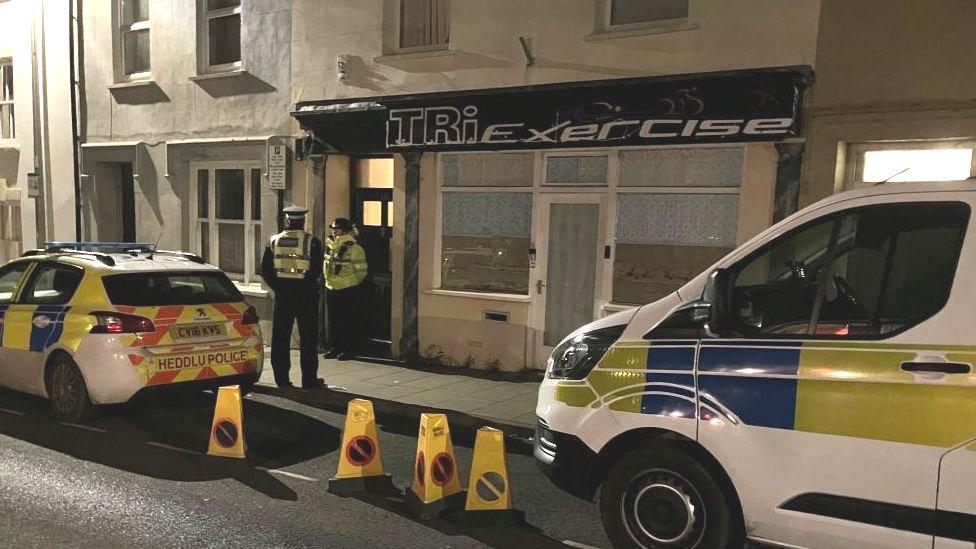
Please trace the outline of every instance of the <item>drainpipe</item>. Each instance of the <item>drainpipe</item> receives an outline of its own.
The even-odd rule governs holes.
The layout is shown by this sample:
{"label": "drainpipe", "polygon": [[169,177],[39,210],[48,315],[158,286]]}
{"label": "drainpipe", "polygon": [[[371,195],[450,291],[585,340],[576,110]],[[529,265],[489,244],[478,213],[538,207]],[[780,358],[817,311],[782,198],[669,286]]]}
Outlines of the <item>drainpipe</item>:
{"label": "drainpipe", "polygon": [[76,63],[78,59],[78,48],[75,43],[80,34],[80,23],[78,19],[78,7],[77,0],[70,0],[69,5],[69,76],[72,126],[73,156],[74,199],[75,205],[75,241],[82,241],[81,212],[82,214],[80,171],[80,137],[78,129],[78,114],[79,106],[77,100],[79,84],[77,80],[76,69]]}

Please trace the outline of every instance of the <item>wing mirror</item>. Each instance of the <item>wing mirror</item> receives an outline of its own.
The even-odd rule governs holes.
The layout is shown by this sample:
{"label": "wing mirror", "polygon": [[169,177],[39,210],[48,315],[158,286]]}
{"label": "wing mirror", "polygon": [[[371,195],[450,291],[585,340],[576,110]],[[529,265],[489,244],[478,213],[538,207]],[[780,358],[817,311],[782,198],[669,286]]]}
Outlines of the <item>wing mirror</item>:
{"label": "wing mirror", "polygon": [[732,290],[732,281],[731,274],[728,269],[720,268],[714,270],[708,277],[702,299],[708,306],[701,314],[707,313],[706,331],[710,337],[717,337],[727,331],[730,318]]}

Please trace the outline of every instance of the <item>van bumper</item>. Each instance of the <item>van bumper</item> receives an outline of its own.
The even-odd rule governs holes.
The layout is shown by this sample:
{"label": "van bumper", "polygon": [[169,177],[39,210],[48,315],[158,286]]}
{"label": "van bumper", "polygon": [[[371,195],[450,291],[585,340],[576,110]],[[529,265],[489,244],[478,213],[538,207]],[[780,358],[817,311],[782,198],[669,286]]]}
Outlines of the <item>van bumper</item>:
{"label": "van bumper", "polygon": [[595,491],[592,481],[592,474],[597,455],[576,436],[550,430],[544,419],[538,418],[534,442],[534,454],[538,466],[543,473],[552,480],[555,485],[571,494],[584,500],[591,501]]}

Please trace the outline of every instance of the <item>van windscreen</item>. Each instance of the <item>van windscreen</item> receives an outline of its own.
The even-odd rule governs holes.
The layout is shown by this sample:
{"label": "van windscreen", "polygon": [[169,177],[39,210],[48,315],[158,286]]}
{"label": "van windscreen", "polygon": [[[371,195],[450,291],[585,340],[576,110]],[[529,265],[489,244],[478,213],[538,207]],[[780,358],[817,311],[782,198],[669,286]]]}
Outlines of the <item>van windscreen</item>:
{"label": "van windscreen", "polygon": [[103,284],[111,302],[116,305],[142,306],[187,305],[244,301],[243,297],[226,275],[219,272],[155,272],[112,275],[103,278]]}

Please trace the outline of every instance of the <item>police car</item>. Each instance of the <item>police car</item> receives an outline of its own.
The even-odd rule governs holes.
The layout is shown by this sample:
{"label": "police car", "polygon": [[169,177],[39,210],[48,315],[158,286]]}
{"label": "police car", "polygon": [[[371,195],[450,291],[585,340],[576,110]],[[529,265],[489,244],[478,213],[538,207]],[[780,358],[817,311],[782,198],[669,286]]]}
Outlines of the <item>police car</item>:
{"label": "police car", "polygon": [[604,527],[616,547],[741,547],[745,538],[786,547],[973,548],[976,543],[976,297],[976,224],[971,222],[976,190],[971,182],[950,183],[891,183],[834,195],[799,212],[753,238],[675,292],[654,303],[607,317],[578,329],[554,349],[539,395],[535,457],[561,486],[585,498],[598,497]]}
{"label": "police car", "polygon": [[141,393],[169,387],[196,388],[235,384],[250,386],[258,380],[263,364],[263,345],[256,314],[225,274],[191,253],[152,250],[152,246],[121,243],[53,243],[40,250],[31,250],[0,268],[0,384],[16,390],[49,398],[58,418],[75,422],[94,405],[126,402]]}

